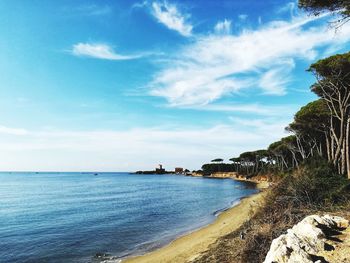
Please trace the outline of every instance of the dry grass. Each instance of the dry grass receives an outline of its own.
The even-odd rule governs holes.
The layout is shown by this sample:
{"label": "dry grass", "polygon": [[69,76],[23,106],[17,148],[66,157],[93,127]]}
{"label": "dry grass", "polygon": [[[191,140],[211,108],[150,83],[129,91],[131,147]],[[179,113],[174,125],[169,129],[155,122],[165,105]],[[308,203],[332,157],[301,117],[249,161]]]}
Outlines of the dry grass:
{"label": "dry grass", "polygon": [[[350,211],[350,185],[348,181],[331,174],[333,172],[325,165],[317,163],[312,166],[306,166],[293,174],[286,177],[273,187],[268,190],[265,205],[248,221],[238,230],[220,239],[210,247],[208,251],[195,260],[194,263],[211,263],[215,262],[226,263],[248,263],[263,262],[271,244],[272,240],[284,233],[289,228],[303,219],[306,215],[317,213],[334,213],[348,218]],[[241,233],[244,233],[244,239],[241,239]]]}

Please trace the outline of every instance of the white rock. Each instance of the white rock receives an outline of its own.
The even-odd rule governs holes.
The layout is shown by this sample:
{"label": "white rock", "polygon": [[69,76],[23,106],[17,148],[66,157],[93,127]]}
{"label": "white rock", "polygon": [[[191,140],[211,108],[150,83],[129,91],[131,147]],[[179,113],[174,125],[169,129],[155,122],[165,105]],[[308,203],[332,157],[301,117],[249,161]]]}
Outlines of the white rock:
{"label": "white rock", "polygon": [[269,251],[265,259],[264,263],[312,263],[313,261],[310,255],[316,255],[325,249],[326,235],[319,226],[323,225],[332,229],[343,228],[347,228],[349,225],[349,221],[343,218],[335,216],[326,215],[324,216],[312,215],[307,217],[287,231],[288,232],[273,240]]}
{"label": "white rock", "polygon": [[337,216],[324,215],[326,216],[323,217],[326,222],[326,220],[328,221],[332,221],[330,222],[335,223],[338,228],[345,228],[349,227],[349,221],[341,217]]}

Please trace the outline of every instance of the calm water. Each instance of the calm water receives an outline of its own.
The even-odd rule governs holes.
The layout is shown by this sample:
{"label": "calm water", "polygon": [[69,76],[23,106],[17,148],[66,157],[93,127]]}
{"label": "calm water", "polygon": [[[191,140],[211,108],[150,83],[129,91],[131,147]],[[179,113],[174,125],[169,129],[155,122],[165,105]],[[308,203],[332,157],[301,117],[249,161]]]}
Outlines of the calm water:
{"label": "calm water", "polygon": [[94,262],[95,253],[109,253],[114,256],[120,257],[131,254],[140,253],[156,248],[169,242],[177,236],[209,223],[215,219],[215,212],[230,206],[241,198],[258,191],[251,186],[231,180],[210,179],[178,176],[174,175],[132,175],[124,173],[100,173],[96,176],[86,173],[0,173],[0,262]]}

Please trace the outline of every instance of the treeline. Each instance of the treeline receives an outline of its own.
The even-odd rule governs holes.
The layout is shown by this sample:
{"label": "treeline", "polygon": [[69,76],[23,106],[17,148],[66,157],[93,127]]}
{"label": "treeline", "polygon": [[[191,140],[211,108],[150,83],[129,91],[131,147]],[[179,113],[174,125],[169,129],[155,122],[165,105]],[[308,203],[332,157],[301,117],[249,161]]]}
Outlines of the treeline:
{"label": "treeline", "polygon": [[267,149],[245,152],[236,157],[230,159],[231,163],[223,163],[223,159],[215,159],[211,163],[202,165],[203,174],[210,174],[216,172],[237,172],[241,174],[250,175],[265,172],[284,172],[299,167],[300,163],[313,156],[319,156],[327,160],[341,175],[345,175],[350,179],[350,154],[349,150],[350,124],[350,51],[348,53],[332,56],[312,64],[308,70],[315,76],[316,81],[311,87],[311,91],[317,95],[319,99],[310,103],[303,107],[295,114],[293,122],[289,124],[285,129],[291,134],[278,141],[271,144]]}
{"label": "treeline", "polygon": [[[260,207],[257,213],[239,229],[221,238],[206,252],[194,261],[197,263],[220,262],[263,262],[273,240],[281,235],[307,215],[318,214],[336,213],[342,215],[350,210],[350,180],[345,179],[345,174],[349,178],[349,75],[350,54],[346,53],[328,58],[311,65],[310,70],[316,77],[316,83],[311,86],[311,90],[318,95],[319,99],[304,106],[296,113],[293,121],[286,128],[290,135],[272,144],[265,150],[242,153],[237,157],[230,159],[232,171],[239,171],[251,174],[266,170],[280,171],[295,170],[286,175],[267,192],[264,205]],[[298,0],[299,7],[317,16],[325,12],[330,12],[335,14],[337,25],[341,25],[350,20],[350,0]],[[224,163],[216,161],[203,166],[204,172],[208,173]],[[242,241],[242,233],[246,234]]]}

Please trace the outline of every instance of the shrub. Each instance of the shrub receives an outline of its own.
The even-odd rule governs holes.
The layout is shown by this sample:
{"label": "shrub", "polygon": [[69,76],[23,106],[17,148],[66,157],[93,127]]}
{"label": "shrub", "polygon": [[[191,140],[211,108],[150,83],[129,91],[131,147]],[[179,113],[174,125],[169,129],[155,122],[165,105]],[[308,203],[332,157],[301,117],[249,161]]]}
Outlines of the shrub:
{"label": "shrub", "polygon": [[247,233],[247,240],[242,246],[240,262],[262,262],[269,248],[272,241],[294,225],[307,215],[309,214],[332,210],[333,211],[337,209],[341,211],[341,207],[349,207],[350,187],[350,181],[337,173],[325,160],[318,158],[311,158],[292,174],[284,177],[270,192],[266,199],[266,204],[249,223],[246,229]]}

